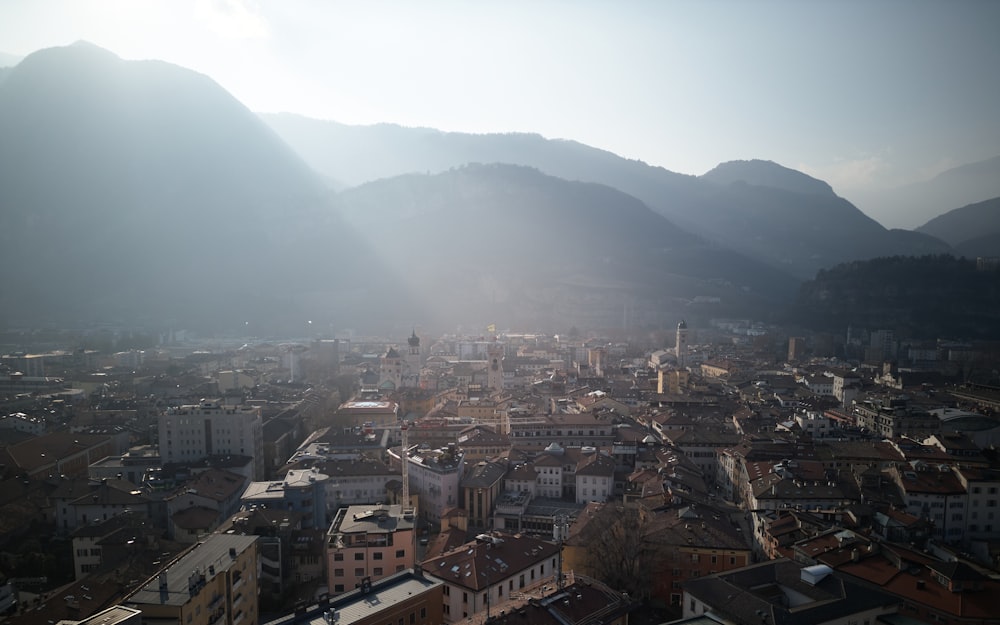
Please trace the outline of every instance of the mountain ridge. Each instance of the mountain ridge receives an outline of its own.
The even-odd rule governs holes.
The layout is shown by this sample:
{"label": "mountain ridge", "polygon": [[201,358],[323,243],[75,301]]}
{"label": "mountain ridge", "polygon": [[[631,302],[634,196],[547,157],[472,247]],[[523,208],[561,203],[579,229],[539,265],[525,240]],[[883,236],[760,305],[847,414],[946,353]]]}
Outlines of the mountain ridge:
{"label": "mountain ridge", "polygon": [[[845,199],[826,192],[827,184],[819,181],[801,184],[814,179],[775,164],[754,167],[782,173],[783,187],[719,184],[711,181],[711,177],[726,175],[724,170],[707,178],[680,174],[572,141],[545,139],[537,135],[504,134],[480,135],[409,129],[393,125],[353,126],[286,115],[262,115],[264,120],[318,170],[337,176],[346,186],[361,179],[374,179],[415,171],[439,171],[471,162],[501,162],[530,166],[557,177],[609,185],[635,197],[687,231],[778,268],[802,279],[812,277],[818,269],[845,261],[888,254],[943,253],[950,249],[946,244],[898,233],[892,234]],[[758,173],[749,178],[761,183],[763,177]],[[803,187],[823,193],[801,193]]]}

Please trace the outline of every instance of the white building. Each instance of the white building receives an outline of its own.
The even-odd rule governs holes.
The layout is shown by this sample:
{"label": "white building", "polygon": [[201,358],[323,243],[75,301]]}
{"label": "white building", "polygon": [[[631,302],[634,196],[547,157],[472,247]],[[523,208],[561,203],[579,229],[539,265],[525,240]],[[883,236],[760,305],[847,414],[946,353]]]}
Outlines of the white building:
{"label": "white building", "polygon": [[211,456],[226,455],[248,456],[253,458],[253,474],[257,481],[264,478],[263,430],[260,408],[255,406],[227,406],[217,401],[202,400],[198,405],[187,405],[169,409],[159,417],[159,446],[161,459],[165,463],[194,463]]}
{"label": "white building", "polygon": [[814,438],[825,438],[834,435],[833,428],[833,423],[831,419],[822,413],[814,411],[798,412],[794,418],[803,433],[807,434]]}
{"label": "white building", "polygon": [[558,546],[550,542],[519,534],[495,533],[481,534],[474,542],[468,543],[422,563],[425,577],[444,582],[444,618],[447,623],[463,622],[475,615],[486,612],[488,606],[498,606],[529,588],[553,581],[558,567]]}
{"label": "white building", "polygon": [[[408,478],[410,495],[418,497],[418,509],[421,516],[432,523],[440,523],[444,511],[459,505],[459,483],[464,470],[464,453],[452,443],[446,448],[434,450],[411,447],[406,454],[408,462]],[[394,466],[401,466],[399,456],[400,448],[395,448],[388,450]]]}

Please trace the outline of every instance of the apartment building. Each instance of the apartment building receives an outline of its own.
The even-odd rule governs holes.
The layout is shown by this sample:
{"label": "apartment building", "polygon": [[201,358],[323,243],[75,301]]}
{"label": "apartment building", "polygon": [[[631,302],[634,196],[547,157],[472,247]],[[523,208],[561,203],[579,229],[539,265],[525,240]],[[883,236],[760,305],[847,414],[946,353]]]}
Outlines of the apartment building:
{"label": "apartment building", "polygon": [[191,463],[213,456],[239,455],[253,458],[253,478],[261,481],[264,477],[263,428],[260,406],[229,406],[213,400],[203,400],[198,404],[186,405],[169,409],[159,417],[158,427],[160,456],[164,463]]}
{"label": "apartment building", "polygon": [[399,505],[374,505],[370,506],[349,506],[338,511],[327,533],[327,568],[328,586],[330,594],[339,594],[359,588],[364,579],[373,582],[414,566],[416,557],[415,522],[413,510]]}
{"label": "apartment building", "polygon": [[[465,469],[464,455],[455,444],[451,443],[444,448],[430,449],[412,447],[406,451],[405,456],[407,462],[410,494],[418,498],[418,509],[422,518],[434,524],[439,524],[445,511],[460,504],[460,481]],[[401,467],[400,448],[389,449],[390,458],[394,466]]]}
{"label": "apartment building", "polygon": [[143,623],[175,623],[179,625],[251,625],[259,622],[258,599],[258,579],[259,553],[257,537],[232,534],[214,534],[194,546],[181,557],[172,562],[157,575],[126,598],[123,604],[141,611]]}
{"label": "apartment building", "polygon": [[260,506],[280,510],[288,510],[301,513],[303,517],[302,525],[304,529],[326,528],[326,482],[330,480],[328,475],[321,473],[316,467],[306,470],[289,470],[285,475],[283,480],[276,480],[250,483],[240,497],[241,505],[245,507]]}
{"label": "apartment building", "polygon": [[[575,407],[570,407],[566,399],[566,411],[550,415],[510,416],[510,438],[514,446],[526,450],[540,451],[550,444],[555,443],[563,447],[610,447],[615,439],[614,423],[590,412],[574,412]],[[560,405],[557,400],[557,410]]]}

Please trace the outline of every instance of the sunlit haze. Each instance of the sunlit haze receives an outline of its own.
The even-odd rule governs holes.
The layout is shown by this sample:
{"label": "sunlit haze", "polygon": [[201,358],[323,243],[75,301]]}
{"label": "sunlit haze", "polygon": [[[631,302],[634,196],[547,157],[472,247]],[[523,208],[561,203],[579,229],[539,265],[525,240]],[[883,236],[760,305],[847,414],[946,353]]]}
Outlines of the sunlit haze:
{"label": "sunlit haze", "polygon": [[829,181],[841,195],[924,179],[950,167],[1000,154],[1000,84],[995,74],[1000,58],[996,34],[1000,4],[992,2],[501,2],[328,2],[146,1],[6,1],[0,5],[0,52],[22,57],[38,49],[86,40],[128,59],[162,59],[209,75],[255,112],[289,112],[351,124],[393,123],[467,132],[535,132],[549,138],[571,139],[683,173],[700,174],[727,160],[757,158],[773,160]]}

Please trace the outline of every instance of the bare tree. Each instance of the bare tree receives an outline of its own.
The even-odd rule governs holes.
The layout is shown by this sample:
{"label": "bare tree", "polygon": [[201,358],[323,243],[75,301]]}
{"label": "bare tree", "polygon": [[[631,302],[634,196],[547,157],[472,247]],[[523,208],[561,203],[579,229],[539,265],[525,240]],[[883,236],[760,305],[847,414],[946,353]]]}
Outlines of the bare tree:
{"label": "bare tree", "polygon": [[591,575],[615,589],[627,592],[635,599],[642,599],[650,596],[653,586],[653,574],[661,565],[663,550],[651,532],[651,526],[644,511],[638,507],[608,504],[597,512],[580,534],[588,546],[585,558],[587,568]]}

